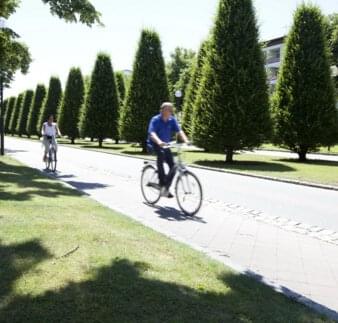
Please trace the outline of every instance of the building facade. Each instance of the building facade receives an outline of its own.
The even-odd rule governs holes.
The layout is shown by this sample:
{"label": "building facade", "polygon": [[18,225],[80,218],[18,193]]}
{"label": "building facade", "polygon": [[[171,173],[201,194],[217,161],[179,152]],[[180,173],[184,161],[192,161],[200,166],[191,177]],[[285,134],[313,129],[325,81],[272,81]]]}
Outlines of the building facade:
{"label": "building facade", "polygon": [[273,92],[275,88],[277,82],[279,70],[281,66],[283,55],[285,45],[285,41],[286,37],[285,36],[277,38],[264,42],[263,45],[264,45],[263,50],[265,58],[265,65],[270,91]]}

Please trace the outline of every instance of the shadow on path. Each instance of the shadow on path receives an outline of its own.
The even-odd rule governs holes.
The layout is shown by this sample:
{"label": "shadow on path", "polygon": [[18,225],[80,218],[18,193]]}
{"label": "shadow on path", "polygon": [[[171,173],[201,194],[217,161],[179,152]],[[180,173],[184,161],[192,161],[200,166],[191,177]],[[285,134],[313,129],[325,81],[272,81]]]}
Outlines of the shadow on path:
{"label": "shadow on path", "polygon": [[28,152],[25,150],[17,150],[13,149],[5,148],[5,152],[8,153],[12,154],[17,153]]}
{"label": "shadow on path", "polygon": [[86,182],[74,181],[67,181],[68,184],[80,190],[93,190],[97,189],[104,188],[108,187],[108,185],[99,183]]}
{"label": "shadow on path", "polygon": [[155,209],[155,213],[159,215],[160,218],[165,219],[169,221],[193,221],[202,223],[206,224],[207,222],[202,219],[201,217],[195,216],[188,216],[186,215],[181,211],[175,208],[171,207],[163,207],[151,205],[145,204]]}

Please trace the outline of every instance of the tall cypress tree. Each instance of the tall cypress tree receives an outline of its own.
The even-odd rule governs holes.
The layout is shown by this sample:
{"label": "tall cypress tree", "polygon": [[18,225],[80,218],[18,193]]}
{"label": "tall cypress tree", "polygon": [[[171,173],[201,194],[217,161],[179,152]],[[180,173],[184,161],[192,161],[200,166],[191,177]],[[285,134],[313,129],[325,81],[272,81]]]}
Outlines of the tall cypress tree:
{"label": "tall cypress tree", "polygon": [[234,151],[241,149],[250,149],[258,146],[270,135],[271,125],[270,119],[267,86],[263,55],[258,38],[258,30],[252,0],[220,0],[216,19],[208,49],[207,57],[203,69],[202,83],[197,97],[195,113],[193,123],[193,139],[198,145],[211,151],[226,153],[226,161],[232,162]]}
{"label": "tall cypress tree", "polygon": [[151,30],[143,30],[141,36],[133,68],[133,74],[122,117],[122,137],[131,142],[137,142],[141,144],[144,150],[146,150],[147,129],[150,118],[158,112],[161,103],[168,100],[169,94],[164,62],[162,52],[160,39],[157,33]]}
{"label": "tall cypress tree", "polygon": [[16,99],[15,103],[14,108],[11,119],[10,124],[9,130],[12,135],[16,134],[16,130],[21,109],[24,93],[20,93]]}
{"label": "tall cypress tree", "polygon": [[275,134],[275,142],[290,149],[299,154],[299,160],[304,161],[308,152],[322,145],[329,146],[337,141],[338,117],[335,105],[333,84],[331,79],[327,40],[324,35],[323,18],[319,8],[303,4],[295,11],[294,22],[288,37],[285,55],[278,82],[274,100]]}
{"label": "tall cypress tree", "polygon": [[197,58],[193,65],[192,75],[190,79],[189,83],[187,87],[184,101],[183,110],[182,127],[185,132],[189,135],[191,134],[194,108],[196,103],[196,99],[198,91],[201,81],[202,71],[205,59],[207,52],[208,41],[206,39],[202,44],[198,53]]}
{"label": "tall cypress tree", "polygon": [[27,90],[24,95],[22,106],[20,113],[18,122],[17,127],[17,133],[20,137],[27,134],[26,127],[27,129],[27,121],[30,113],[30,109],[34,93],[32,90]]}
{"label": "tall cypress tree", "polygon": [[13,112],[15,106],[16,98],[14,97],[10,97],[9,100],[6,111],[5,124],[5,132],[6,134],[10,132],[10,124]]}
{"label": "tall cypress tree", "polygon": [[31,106],[30,113],[28,120],[27,129],[27,133],[29,137],[35,135],[40,135],[40,131],[41,129],[40,124],[38,128],[38,121],[40,117],[41,112],[43,103],[46,96],[46,89],[44,85],[42,84],[38,84],[35,91]]}
{"label": "tall cypress tree", "polygon": [[50,115],[54,115],[55,119],[57,116],[58,110],[60,106],[62,98],[62,90],[61,83],[58,77],[52,76],[50,79],[48,91],[47,96],[44,102],[38,126],[38,129],[41,129],[42,125],[47,119]]}
{"label": "tall cypress tree", "polygon": [[115,73],[116,83],[120,100],[121,105],[123,104],[126,94],[126,88],[124,76],[122,72],[119,71]]}
{"label": "tall cypress tree", "polygon": [[[88,130],[84,128],[87,126],[86,118],[85,120],[86,114],[86,104],[89,92],[91,80],[91,76],[90,75],[86,75],[85,77],[84,75],[84,101],[80,110],[79,133],[80,132],[79,134],[81,138],[85,138],[86,134],[88,134]],[[91,141],[93,141],[95,137],[91,137]]]}
{"label": "tall cypress tree", "polygon": [[82,74],[80,68],[72,68],[69,73],[64,96],[61,107],[60,117],[59,118],[59,125],[60,129],[63,134],[68,136],[72,143],[74,145],[75,139],[79,137],[79,127],[80,111],[84,101],[84,82]]}
{"label": "tall cypress tree", "polygon": [[6,118],[6,116],[8,104],[9,99],[4,99],[3,102],[3,108],[2,106],[3,110],[2,110],[4,121]]}
{"label": "tall cypress tree", "polygon": [[82,135],[94,138],[98,138],[100,148],[105,138],[119,138],[118,120],[119,114],[119,104],[118,95],[112,64],[109,56],[101,52],[97,57],[94,69],[91,77],[91,81],[89,91],[87,95],[84,114],[82,122]]}

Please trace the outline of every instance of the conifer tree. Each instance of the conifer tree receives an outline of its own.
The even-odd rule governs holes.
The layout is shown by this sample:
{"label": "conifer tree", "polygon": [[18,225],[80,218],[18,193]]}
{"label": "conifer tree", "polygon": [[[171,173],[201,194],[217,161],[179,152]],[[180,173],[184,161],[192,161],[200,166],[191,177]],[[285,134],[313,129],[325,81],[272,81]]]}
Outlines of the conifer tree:
{"label": "conifer tree", "polygon": [[97,138],[101,148],[104,138],[113,138],[117,140],[119,137],[119,125],[118,121],[119,115],[119,102],[117,89],[113,69],[110,58],[107,54],[99,53],[97,57],[94,69],[91,78],[89,90],[86,99],[84,114],[82,120],[82,136],[86,136],[92,138]]}
{"label": "conifer tree", "polygon": [[82,74],[80,68],[72,68],[69,73],[69,74],[61,107],[61,110],[59,120],[59,127],[62,134],[68,136],[72,144],[75,144],[75,139],[79,137],[79,129],[80,111],[84,101],[84,82]]}
{"label": "conifer tree", "polygon": [[193,116],[194,108],[196,103],[196,99],[199,87],[201,83],[201,79],[203,66],[204,62],[207,52],[207,41],[204,41],[201,46],[197,56],[196,60],[193,65],[192,74],[188,85],[186,90],[184,102],[183,106],[183,110],[182,127],[186,134],[190,135],[191,131]]}
{"label": "conifer tree", "polygon": [[275,143],[284,146],[297,153],[300,161],[305,161],[307,153],[321,146],[329,146],[337,142],[338,117],[335,105],[333,83],[331,77],[327,42],[324,32],[323,17],[318,7],[302,4],[295,12],[293,25],[287,40],[286,51],[278,82],[274,100],[275,134]]}
{"label": "conifer tree", "polygon": [[149,30],[143,30],[141,36],[133,67],[133,73],[125,105],[123,112],[121,125],[123,138],[131,142],[136,142],[141,144],[144,151],[146,150],[147,128],[151,117],[158,113],[161,104],[169,99],[169,93],[164,61],[162,53],[161,44],[159,36],[155,31]]}
{"label": "conifer tree", "polygon": [[40,135],[41,128],[40,124],[38,127],[38,121],[39,121],[43,103],[46,96],[46,89],[44,85],[42,84],[38,84],[34,93],[34,97],[33,98],[27,125],[27,133],[29,137],[35,135]]}
{"label": "conifer tree", "polygon": [[10,124],[9,130],[12,135],[16,134],[16,130],[21,110],[24,93],[20,93],[16,99],[15,103],[14,108],[11,119]]}
{"label": "conifer tree", "polygon": [[31,90],[27,90],[24,94],[24,96],[17,126],[17,133],[20,137],[23,135],[27,135],[27,130],[26,132],[28,118],[30,113],[30,109],[34,92]]}
{"label": "conifer tree", "polygon": [[47,118],[51,115],[53,115],[56,121],[58,112],[61,103],[62,97],[62,90],[61,83],[58,77],[52,76],[50,79],[49,86],[46,99],[45,99],[40,117],[39,123],[38,125],[38,129],[41,129],[43,123],[46,122]]}
{"label": "conifer tree", "polygon": [[10,124],[11,120],[15,105],[16,99],[15,97],[10,97],[8,101],[8,102],[5,120],[5,132],[7,135],[10,131]]}
{"label": "conifer tree", "polygon": [[234,151],[241,149],[249,149],[259,146],[270,135],[271,127],[266,77],[262,50],[259,43],[258,30],[252,0],[220,0],[214,28],[208,46],[208,51],[203,70],[202,83],[197,96],[196,107],[194,112],[193,129],[193,139],[196,144],[211,151],[226,153],[226,162],[232,162]]}

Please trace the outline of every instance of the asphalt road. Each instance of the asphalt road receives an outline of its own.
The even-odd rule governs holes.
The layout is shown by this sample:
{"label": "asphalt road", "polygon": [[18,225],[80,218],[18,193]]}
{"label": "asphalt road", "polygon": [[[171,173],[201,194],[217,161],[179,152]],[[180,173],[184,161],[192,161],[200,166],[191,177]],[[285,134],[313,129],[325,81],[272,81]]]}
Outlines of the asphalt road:
{"label": "asphalt road", "polygon": [[[205,198],[252,209],[268,215],[282,217],[306,224],[333,230],[338,232],[338,192],[327,190],[242,176],[198,169],[192,170],[199,176],[203,186]],[[60,146],[59,151],[59,161],[58,168],[60,176],[65,175],[72,176],[78,173],[87,172],[89,177],[95,177],[95,173],[99,174],[105,173],[110,175],[108,181],[114,182],[114,177],[122,177],[129,180],[131,184],[129,190],[136,196],[140,195],[139,183],[140,173],[143,163],[140,159],[112,155]],[[41,159],[42,149],[40,144],[36,142],[7,137],[6,142],[7,146],[14,156],[32,166],[40,169],[44,166]],[[110,183],[97,183],[97,185],[107,185]],[[141,196],[138,203],[143,203]]]}

